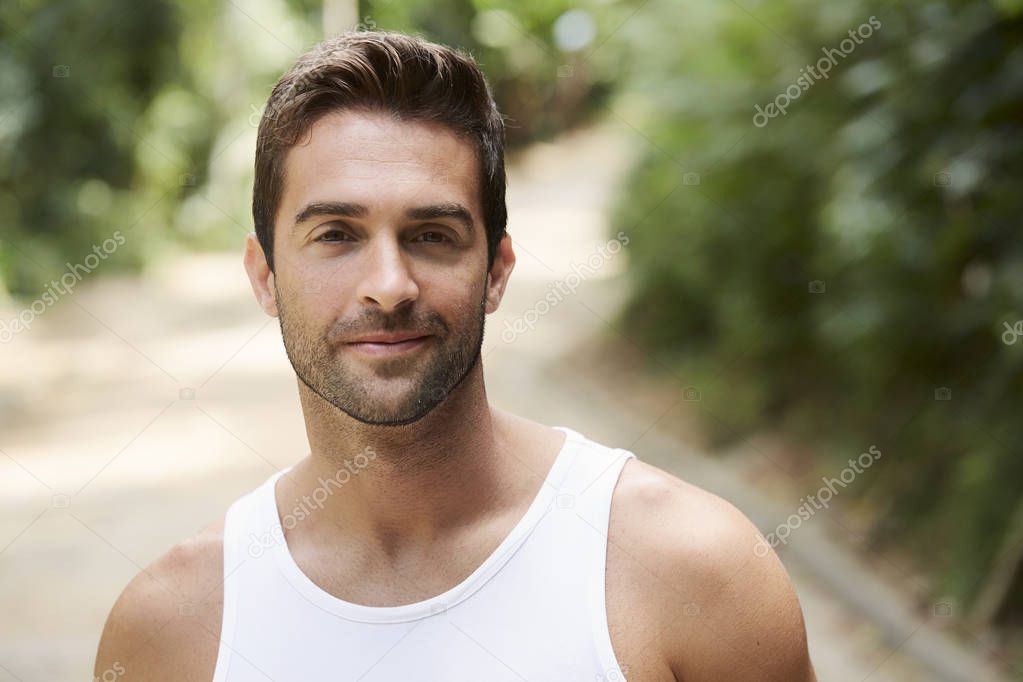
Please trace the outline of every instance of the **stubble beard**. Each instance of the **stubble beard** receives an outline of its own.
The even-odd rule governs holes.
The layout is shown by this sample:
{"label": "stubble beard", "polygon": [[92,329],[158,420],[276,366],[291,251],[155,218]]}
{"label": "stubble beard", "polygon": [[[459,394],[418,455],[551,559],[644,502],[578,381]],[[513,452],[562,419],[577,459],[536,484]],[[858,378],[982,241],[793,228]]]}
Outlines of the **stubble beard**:
{"label": "stubble beard", "polygon": [[[481,298],[473,323],[451,333],[447,324],[436,314],[429,315],[429,332],[435,335],[426,342],[429,346],[404,357],[380,361],[370,360],[364,365],[344,343],[332,341],[330,330],[319,333],[310,332],[291,316],[278,290],[277,300],[278,316],[286,354],[299,380],[320,398],[357,421],[368,425],[397,426],[417,422],[438,406],[458,387],[479,361],[485,329],[485,296]],[[380,325],[373,326],[373,331],[409,329],[408,314],[399,314]],[[397,389],[382,384],[404,382],[408,388]]]}

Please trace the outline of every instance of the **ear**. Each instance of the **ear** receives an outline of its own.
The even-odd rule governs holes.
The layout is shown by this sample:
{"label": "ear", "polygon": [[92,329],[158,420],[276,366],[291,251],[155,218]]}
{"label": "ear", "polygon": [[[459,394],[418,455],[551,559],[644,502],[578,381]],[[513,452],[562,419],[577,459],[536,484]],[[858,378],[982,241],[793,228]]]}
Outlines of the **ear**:
{"label": "ear", "polygon": [[250,232],[246,237],[244,253],[244,265],[257,301],[266,313],[272,317],[277,317],[278,313],[274,285],[274,276],[269,267],[263,250],[254,232]]}
{"label": "ear", "polygon": [[497,310],[515,264],[516,258],[512,246],[512,238],[506,231],[499,244],[495,256],[494,262],[489,272],[486,287],[486,302],[485,313],[490,314]]}

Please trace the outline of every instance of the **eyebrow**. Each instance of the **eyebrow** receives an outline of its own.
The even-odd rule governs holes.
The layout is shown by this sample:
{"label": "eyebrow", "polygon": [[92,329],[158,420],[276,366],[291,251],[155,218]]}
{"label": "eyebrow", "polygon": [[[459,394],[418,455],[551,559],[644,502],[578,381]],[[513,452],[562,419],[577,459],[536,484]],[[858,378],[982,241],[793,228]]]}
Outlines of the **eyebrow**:
{"label": "eyebrow", "polygon": [[295,217],[295,227],[313,217],[328,215],[335,215],[345,217],[363,218],[368,212],[366,207],[359,204],[344,202],[314,202],[305,206]]}
{"label": "eyebrow", "polygon": [[405,215],[410,220],[452,219],[463,224],[467,231],[472,232],[474,225],[471,213],[463,205],[456,202],[445,203],[414,207],[407,210]]}
{"label": "eyebrow", "polygon": [[[458,202],[448,202],[409,208],[405,214],[406,218],[413,220],[452,219],[462,224],[471,233],[475,227],[471,214],[467,208]],[[365,205],[348,202],[312,202],[304,207],[295,217],[295,229],[302,223],[316,216],[334,216],[358,218],[364,218],[370,212]]]}

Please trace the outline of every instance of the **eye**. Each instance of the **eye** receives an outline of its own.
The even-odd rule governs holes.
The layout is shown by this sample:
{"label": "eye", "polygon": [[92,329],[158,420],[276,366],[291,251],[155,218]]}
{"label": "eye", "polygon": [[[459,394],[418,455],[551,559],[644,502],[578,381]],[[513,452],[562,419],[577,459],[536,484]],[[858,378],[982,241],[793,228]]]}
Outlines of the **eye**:
{"label": "eye", "polygon": [[442,243],[445,241],[451,241],[447,236],[440,232],[436,231],[428,231],[420,234],[417,238],[431,235],[434,237],[439,238],[439,240],[430,240],[432,239],[424,240],[428,243]]}
{"label": "eye", "polygon": [[335,242],[344,241],[339,237],[348,237],[347,233],[341,231],[336,229],[330,229],[325,231],[313,241],[328,242]]}

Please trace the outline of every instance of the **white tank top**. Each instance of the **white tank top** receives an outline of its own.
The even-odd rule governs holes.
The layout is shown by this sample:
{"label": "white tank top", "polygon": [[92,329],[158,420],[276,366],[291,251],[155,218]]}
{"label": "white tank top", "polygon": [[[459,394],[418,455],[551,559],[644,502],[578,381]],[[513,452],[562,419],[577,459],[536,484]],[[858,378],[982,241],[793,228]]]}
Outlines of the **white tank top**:
{"label": "white tank top", "polygon": [[466,579],[443,593],[416,603],[386,607],[365,606],[343,600],[318,587],[297,565],[285,544],[275,497],[275,483],[287,470],[277,472],[258,488],[234,502],[227,512],[224,531],[224,604],[221,637],[213,682],[513,682],[620,681],[625,679],[612,650],[605,608],[605,573],[610,502],[621,470],[633,452],[606,447],[567,427],[555,427],[568,435],[544,482],[523,517],[489,557]]}

